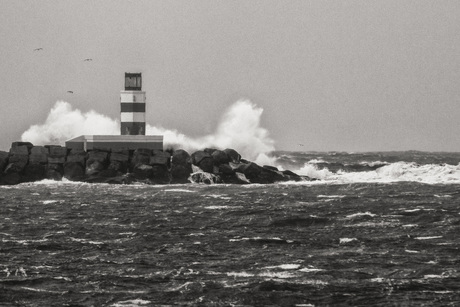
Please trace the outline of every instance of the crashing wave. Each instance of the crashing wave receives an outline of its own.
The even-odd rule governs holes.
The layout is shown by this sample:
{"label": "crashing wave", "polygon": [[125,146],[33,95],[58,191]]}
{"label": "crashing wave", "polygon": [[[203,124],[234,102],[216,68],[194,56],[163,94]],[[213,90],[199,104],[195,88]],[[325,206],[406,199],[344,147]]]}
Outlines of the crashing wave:
{"label": "crashing wave", "polygon": [[342,170],[333,172],[326,168],[319,169],[317,165],[313,164],[307,163],[300,169],[295,172],[301,175],[304,175],[327,182],[344,183],[374,182],[376,183],[381,182],[385,183],[406,181],[411,182],[417,182],[431,184],[444,183],[460,183],[460,165],[440,164],[428,164],[422,165],[412,162],[397,162],[388,164],[371,171],[357,172],[349,172]]}

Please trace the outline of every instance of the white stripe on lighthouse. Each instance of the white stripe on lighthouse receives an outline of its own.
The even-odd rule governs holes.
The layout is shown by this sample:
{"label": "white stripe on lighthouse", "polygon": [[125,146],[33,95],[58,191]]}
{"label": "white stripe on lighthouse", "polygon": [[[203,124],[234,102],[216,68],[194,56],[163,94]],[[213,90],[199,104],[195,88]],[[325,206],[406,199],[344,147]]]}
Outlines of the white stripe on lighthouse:
{"label": "white stripe on lighthouse", "polygon": [[143,112],[122,112],[121,115],[121,122],[145,122],[145,113]]}

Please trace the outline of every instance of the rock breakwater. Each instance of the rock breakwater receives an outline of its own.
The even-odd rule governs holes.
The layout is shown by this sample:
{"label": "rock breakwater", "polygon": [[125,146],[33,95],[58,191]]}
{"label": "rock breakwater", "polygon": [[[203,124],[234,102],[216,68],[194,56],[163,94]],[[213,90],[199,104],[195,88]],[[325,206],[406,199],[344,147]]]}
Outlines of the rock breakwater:
{"label": "rock breakwater", "polygon": [[0,151],[0,185],[10,185],[47,179],[89,182],[124,184],[136,183],[140,182],[148,184],[201,183],[211,184],[220,183],[245,184],[256,183],[266,184],[285,181],[298,181],[309,180],[308,177],[298,175],[290,171],[281,171],[273,166],[261,166],[253,162],[243,159],[239,153],[233,149],[222,150],[209,148],[191,153],[181,149],[164,151],[139,148],[135,150],[118,150],[103,148],[85,151],[72,149],[55,145],[35,146],[29,142],[13,142],[9,152]]}

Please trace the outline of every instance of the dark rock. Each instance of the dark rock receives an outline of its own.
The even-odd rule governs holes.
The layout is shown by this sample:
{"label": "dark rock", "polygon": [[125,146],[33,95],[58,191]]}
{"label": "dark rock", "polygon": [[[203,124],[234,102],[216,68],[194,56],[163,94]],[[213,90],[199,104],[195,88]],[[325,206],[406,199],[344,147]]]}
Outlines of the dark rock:
{"label": "dark rock", "polygon": [[167,168],[170,168],[171,161],[171,157],[170,153],[161,151],[154,151],[153,154],[154,155],[150,157],[150,165],[163,165]]}
{"label": "dark rock", "polygon": [[88,155],[88,160],[86,161],[86,165],[85,174],[89,176],[94,175],[103,170],[106,169],[107,163],[108,153],[103,151],[90,151]]}
{"label": "dark rock", "polygon": [[235,163],[239,163],[241,159],[241,156],[236,150],[227,148],[224,151],[227,155],[231,162]]}
{"label": "dark rock", "polygon": [[212,157],[215,165],[227,164],[228,163],[231,161],[228,155],[223,151],[219,150],[215,150],[212,154]]}
{"label": "dark rock", "polygon": [[22,146],[26,146],[29,152],[30,150],[34,145],[32,143],[28,142],[23,142],[19,141],[17,142],[13,142],[11,146],[11,150],[12,149]]}
{"label": "dark rock", "polygon": [[264,165],[263,168],[268,169],[274,171],[278,171],[278,168],[274,166]]}
{"label": "dark rock", "polygon": [[110,155],[109,159],[111,162],[115,161],[124,162],[128,162],[129,160],[129,152],[127,151],[125,152],[112,152]]}
{"label": "dark rock", "polygon": [[6,174],[17,173],[21,173],[24,169],[27,164],[28,163],[24,162],[19,161],[17,162],[13,162],[8,164],[5,169],[4,172]]}
{"label": "dark rock", "polygon": [[220,164],[218,169],[219,173],[225,174],[228,175],[232,175],[236,172],[235,171],[230,165],[226,164]]}
{"label": "dark rock", "polygon": [[257,177],[252,180],[251,181],[255,183],[260,183],[267,184],[271,183],[287,181],[289,180],[288,176],[284,176],[283,173],[277,170],[274,170],[271,168],[262,167],[260,172]]}
{"label": "dark rock", "polygon": [[136,179],[143,180],[151,178],[153,175],[153,167],[147,164],[137,164],[133,169],[133,174]]}
{"label": "dark rock", "polygon": [[21,163],[25,165],[27,164],[29,160],[29,156],[28,155],[24,155],[14,154],[16,155],[11,155],[9,158],[9,163]]}
{"label": "dark rock", "polygon": [[106,169],[99,172],[98,176],[106,178],[112,177],[116,177],[122,175],[122,173],[117,171],[118,170],[112,169]]}
{"label": "dark rock", "polygon": [[210,148],[205,148],[203,151],[210,154],[211,156],[213,153],[214,152],[218,149]]}
{"label": "dark rock", "polygon": [[46,173],[46,168],[45,164],[33,162],[35,163],[30,163],[24,168],[24,172],[23,176],[22,181],[26,182],[30,182],[37,181],[45,179]]}
{"label": "dark rock", "polygon": [[11,147],[9,152],[11,156],[16,155],[23,155],[28,156],[29,154],[29,150],[27,146],[26,145],[23,145],[19,146]]}
{"label": "dark rock", "polygon": [[148,165],[150,162],[150,158],[152,154],[152,150],[148,149],[141,148],[134,150],[133,156],[131,162],[131,168],[133,169],[138,165]]}
{"label": "dark rock", "polygon": [[108,167],[108,169],[114,170],[118,172],[125,173],[128,171],[128,162],[118,161],[114,160],[116,161],[110,161],[110,163]]}
{"label": "dark rock", "polygon": [[284,170],[286,171],[282,171],[282,174],[286,176],[289,179],[287,180],[296,181],[300,181],[309,180],[311,179],[305,176],[301,176],[289,170]]}
{"label": "dark rock", "polygon": [[48,163],[46,171],[46,178],[59,181],[60,180],[62,179],[63,175],[63,164],[58,164]]}
{"label": "dark rock", "polygon": [[192,172],[192,168],[191,159],[190,155],[184,150],[179,149],[179,150],[174,151],[171,160],[171,168],[170,172],[171,176],[171,183],[185,183],[189,182],[188,178]]}
{"label": "dark rock", "polygon": [[0,176],[0,184],[3,185],[15,185],[20,183],[21,181],[21,176],[20,174],[16,172],[11,172],[13,173],[2,174],[4,175]]}
{"label": "dark rock", "polygon": [[94,175],[107,168],[105,162],[103,162],[96,160],[92,160],[88,159],[87,164],[86,162],[85,174],[89,176]]}
{"label": "dark rock", "polygon": [[0,151],[0,173],[4,171],[5,167],[8,165],[9,159],[9,153],[4,151]]}
{"label": "dark rock", "polygon": [[180,149],[173,152],[173,153],[171,162],[175,164],[183,164],[188,163],[186,164],[191,164],[191,158],[188,152],[187,152],[184,150]]}
{"label": "dark rock", "polygon": [[49,151],[49,155],[53,157],[66,157],[67,155],[67,148],[65,147],[60,146],[56,145],[46,146],[45,144],[45,147],[48,147]]}
{"label": "dark rock", "polygon": [[168,170],[166,166],[167,165],[154,164],[152,167],[153,174],[152,175],[152,180],[154,183],[165,184],[169,183],[170,182],[170,178]]}
{"label": "dark rock", "polygon": [[211,154],[208,153],[204,151],[195,151],[191,156],[191,158],[192,164],[197,166],[202,170],[205,172],[212,173],[214,169],[214,161]]}
{"label": "dark rock", "polygon": [[47,148],[43,146],[35,146],[31,148],[29,158],[29,162],[32,163],[40,163],[44,164],[48,163],[48,154],[49,156],[48,148]]}
{"label": "dark rock", "polygon": [[248,163],[240,163],[235,170],[237,172],[243,173],[246,177],[247,178],[252,182],[252,180],[257,178],[257,176],[261,173],[262,169],[262,167],[252,162]]}
{"label": "dark rock", "polygon": [[77,149],[71,149],[67,157],[66,161],[69,162],[73,162],[80,163],[83,165],[87,164],[86,163],[87,155],[88,155],[86,151]]}
{"label": "dark rock", "polygon": [[64,164],[63,175],[64,177],[69,180],[78,181],[83,180],[85,175],[85,169],[82,163],[78,162],[67,162]]}

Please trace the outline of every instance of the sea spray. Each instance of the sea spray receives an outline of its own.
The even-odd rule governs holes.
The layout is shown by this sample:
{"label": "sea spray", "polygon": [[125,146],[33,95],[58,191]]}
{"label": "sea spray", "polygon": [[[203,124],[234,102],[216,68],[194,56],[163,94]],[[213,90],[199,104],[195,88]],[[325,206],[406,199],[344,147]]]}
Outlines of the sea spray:
{"label": "sea spray", "polygon": [[[164,135],[164,148],[183,149],[190,152],[203,149],[207,147],[212,147],[221,149],[232,148],[238,151],[244,158],[260,164],[273,164],[273,160],[269,155],[275,149],[274,142],[269,136],[268,130],[260,126],[260,121],[263,110],[248,100],[239,100],[229,107],[223,116],[215,132],[205,136],[193,138],[173,129],[169,129],[147,125],[146,130],[146,135]],[[21,139],[37,145],[44,145],[51,144],[64,145],[66,140],[79,135],[120,135],[120,125],[119,121],[98,113],[92,110],[85,113],[78,109],[73,109],[69,102],[57,101],[43,124],[33,125],[23,133]]]}
{"label": "sea spray", "polygon": [[32,143],[35,145],[63,145],[67,139],[81,135],[99,134],[100,135],[115,135],[120,133],[120,125],[118,121],[104,115],[91,110],[85,113],[77,109],[73,109],[70,103],[63,101],[57,101],[50,111],[44,123],[30,126],[22,135],[21,139]]}

